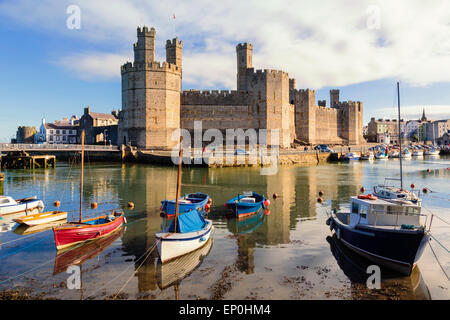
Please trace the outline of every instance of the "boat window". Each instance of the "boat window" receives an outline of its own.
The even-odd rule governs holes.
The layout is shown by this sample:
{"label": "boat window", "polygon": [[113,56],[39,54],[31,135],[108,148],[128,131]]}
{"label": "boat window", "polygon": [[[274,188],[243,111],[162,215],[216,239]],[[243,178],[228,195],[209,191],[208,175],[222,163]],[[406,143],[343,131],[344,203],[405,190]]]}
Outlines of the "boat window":
{"label": "boat window", "polygon": [[398,197],[396,198],[403,198],[407,195],[402,194],[400,194],[396,196]]}
{"label": "boat window", "polygon": [[367,219],[368,207],[364,205],[361,205],[359,212],[360,212],[360,216],[365,219]]}
{"label": "boat window", "polygon": [[9,199],[2,199],[1,201],[0,199],[0,204],[5,204],[10,202]]}
{"label": "boat window", "polygon": [[359,205],[356,203],[352,203],[352,213],[357,214],[358,214]]}
{"label": "boat window", "polygon": [[387,208],[387,214],[392,214],[393,212],[392,207],[390,206],[385,207]]}

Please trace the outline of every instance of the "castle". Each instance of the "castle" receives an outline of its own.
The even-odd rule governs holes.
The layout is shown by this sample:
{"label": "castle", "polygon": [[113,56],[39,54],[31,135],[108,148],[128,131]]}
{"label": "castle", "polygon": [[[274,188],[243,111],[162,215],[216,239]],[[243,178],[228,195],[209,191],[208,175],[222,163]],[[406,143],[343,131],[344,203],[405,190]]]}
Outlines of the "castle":
{"label": "castle", "polygon": [[279,129],[279,146],[287,148],[295,141],[306,144],[363,144],[362,102],[339,101],[339,90],[330,90],[330,107],[326,107],[326,101],[319,101],[317,106],[315,102],[315,90],[300,90],[295,88],[295,79],[290,79],[288,73],[278,70],[254,70],[252,63],[253,45],[246,43],[237,45],[237,91],[201,91],[197,90],[181,91],[182,71],[182,49],[183,43],[176,38],[166,42],[166,62],[155,62],[155,28],[137,28],[137,41],[134,45],[134,63],[128,62],[121,66],[122,86],[122,110],[119,114],[119,129],[118,144],[128,144],[147,149],[170,149],[178,143],[172,139],[172,133],[183,125],[183,129],[194,130],[194,121],[202,121],[202,130],[214,128],[219,130],[234,129],[268,129],[267,143],[271,143],[270,129]]}

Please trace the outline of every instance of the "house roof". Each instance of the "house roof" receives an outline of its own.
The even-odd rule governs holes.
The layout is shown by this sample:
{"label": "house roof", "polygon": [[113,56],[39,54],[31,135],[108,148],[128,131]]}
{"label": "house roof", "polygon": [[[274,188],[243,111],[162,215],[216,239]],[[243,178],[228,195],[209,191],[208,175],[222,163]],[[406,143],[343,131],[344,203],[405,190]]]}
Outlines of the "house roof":
{"label": "house roof", "polygon": [[89,112],[89,115],[94,119],[103,119],[118,120],[114,115],[110,114],[103,113]]}
{"label": "house roof", "polygon": [[48,129],[76,129],[77,127],[76,125],[72,125],[69,121],[58,121],[60,122],[52,123],[45,123],[45,128]]}

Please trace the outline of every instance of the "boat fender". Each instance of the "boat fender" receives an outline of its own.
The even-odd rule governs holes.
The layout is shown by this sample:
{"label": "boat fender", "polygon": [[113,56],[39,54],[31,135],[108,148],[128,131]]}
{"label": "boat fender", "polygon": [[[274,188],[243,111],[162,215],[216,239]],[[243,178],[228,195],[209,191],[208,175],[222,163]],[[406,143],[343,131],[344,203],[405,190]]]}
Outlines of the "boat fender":
{"label": "boat fender", "polygon": [[270,205],[270,200],[269,199],[265,199],[267,200],[263,200],[265,201],[263,202],[266,207]]}
{"label": "boat fender", "polygon": [[337,228],[336,231],[337,239],[341,240],[340,239],[341,237],[340,232],[340,228]]}
{"label": "boat fender", "polygon": [[202,242],[206,241],[206,238],[205,237],[201,237],[200,240]]}
{"label": "boat fender", "polygon": [[124,224],[127,224],[127,220],[125,216],[124,219]]}

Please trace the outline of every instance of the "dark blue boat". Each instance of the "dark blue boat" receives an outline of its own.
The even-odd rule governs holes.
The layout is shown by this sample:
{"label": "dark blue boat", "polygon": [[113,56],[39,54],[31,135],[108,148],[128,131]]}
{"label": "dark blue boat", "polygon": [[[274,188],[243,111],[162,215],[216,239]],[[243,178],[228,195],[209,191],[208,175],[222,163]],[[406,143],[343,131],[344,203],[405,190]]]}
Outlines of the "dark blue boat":
{"label": "dark blue boat", "polygon": [[239,218],[241,218],[257,213],[259,210],[264,209],[270,204],[270,201],[263,196],[258,194],[254,192],[245,192],[242,195],[238,194],[238,196],[231,199],[225,204],[227,208],[231,209],[234,214]]}
{"label": "dark blue boat", "polygon": [[378,199],[372,200],[364,198],[351,197],[351,212],[339,212],[333,211],[326,223],[330,225],[330,229],[335,231],[337,238],[347,247],[368,259],[376,263],[396,271],[403,275],[409,275],[421,256],[428,239],[428,235],[420,220],[421,215],[419,206],[407,204],[401,204],[393,201]]}
{"label": "dark blue boat", "polygon": [[[200,212],[204,214],[206,208],[207,210],[212,200],[210,199],[209,195],[202,193],[192,193],[185,195],[179,199],[178,204],[179,213],[183,213],[195,209]],[[162,202],[161,211],[165,213],[166,215],[170,216],[175,214],[175,200],[164,200]]]}

